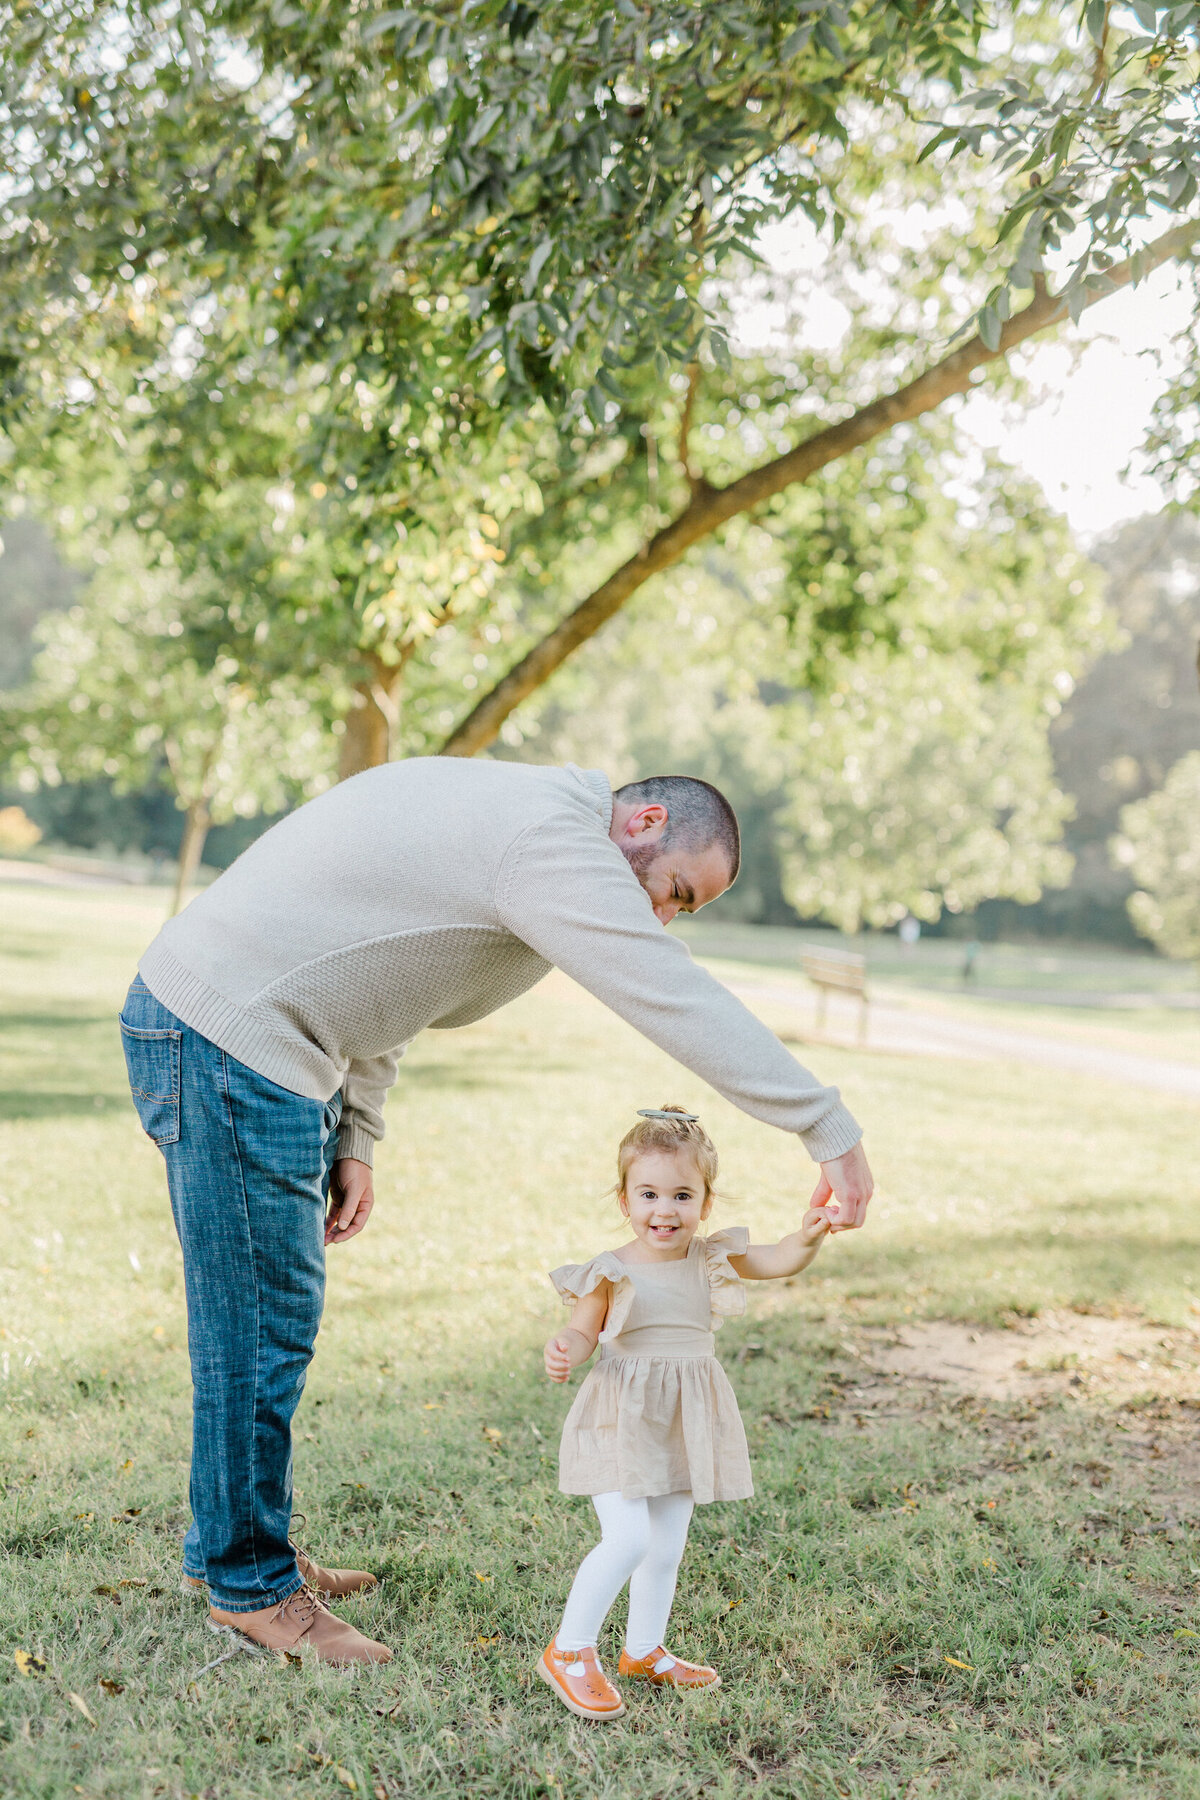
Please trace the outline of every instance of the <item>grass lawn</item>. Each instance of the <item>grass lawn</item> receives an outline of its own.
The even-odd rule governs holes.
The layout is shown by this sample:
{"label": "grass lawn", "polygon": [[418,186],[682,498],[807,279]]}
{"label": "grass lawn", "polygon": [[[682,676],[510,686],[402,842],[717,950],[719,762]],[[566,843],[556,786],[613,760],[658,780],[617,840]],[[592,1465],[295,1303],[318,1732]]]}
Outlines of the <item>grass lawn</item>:
{"label": "grass lawn", "polygon": [[[579,1800],[813,1796],[975,1800],[1200,1796],[1200,1545],[1193,1531],[1199,1282],[1194,1106],[1153,1093],[1007,1066],[822,1049],[813,1057],[864,1119],[881,1189],[868,1231],[830,1244],[807,1277],[758,1289],[719,1342],[746,1419],[758,1490],[753,1502],[699,1510],[681,1580],[672,1647],[719,1664],[724,1687],[690,1699],[633,1690],[626,1719],[606,1728],[571,1720],[530,1673],[593,1531],[588,1503],[557,1495],[554,1451],[568,1396],[540,1376],[540,1344],[561,1315],[544,1271],[622,1240],[607,1189],[616,1142],[639,1104],[697,1102],[723,1154],[725,1195],[714,1218],[771,1239],[795,1220],[812,1172],[791,1141],[743,1117],[559,977],[478,1027],[421,1039],[401,1067],[368,1233],[331,1257],[329,1308],[297,1428],[296,1476],[303,1540],[331,1561],[363,1562],[385,1577],[378,1593],[343,1610],[398,1651],[392,1666],[349,1674],[240,1655],[206,1668],[225,1648],[175,1586],[186,1504],[189,1397],[181,1275],[159,1160],[129,1110],[113,1013],[162,908],[155,892],[6,890],[0,956],[0,1213],[6,1249],[0,1281],[0,1536],[6,1603],[0,1678],[0,1796],[305,1800],[340,1795]],[[1118,1369],[1060,1359],[1007,1398],[983,1399],[966,1383],[878,1373],[887,1344],[949,1320],[996,1339],[1037,1329],[1037,1315],[1134,1324],[1160,1348]]]}

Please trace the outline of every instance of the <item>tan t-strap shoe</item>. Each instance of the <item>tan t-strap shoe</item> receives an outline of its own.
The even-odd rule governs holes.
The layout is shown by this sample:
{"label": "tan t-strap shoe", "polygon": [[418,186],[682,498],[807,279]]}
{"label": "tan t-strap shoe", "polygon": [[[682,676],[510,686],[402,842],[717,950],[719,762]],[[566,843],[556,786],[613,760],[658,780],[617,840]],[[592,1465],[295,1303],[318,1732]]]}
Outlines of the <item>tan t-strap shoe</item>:
{"label": "tan t-strap shoe", "polygon": [[590,1646],[578,1651],[559,1651],[552,1640],[536,1666],[536,1671],[569,1710],[581,1717],[597,1721],[613,1720],[623,1715],[626,1709],[618,1691],[603,1672],[596,1650]]}
{"label": "tan t-strap shoe", "polygon": [[339,1667],[357,1663],[388,1663],[393,1659],[391,1650],[359,1633],[353,1626],[331,1614],[320,1598],[312,1591],[303,1587],[276,1606],[240,1613],[225,1612],[210,1605],[210,1625],[216,1632],[244,1639],[256,1647],[299,1655],[310,1655]]}
{"label": "tan t-strap shoe", "polygon": [[722,1680],[713,1668],[703,1665],[693,1665],[671,1655],[660,1646],[642,1658],[634,1659],[623,1649],[619,1661],[618,1672],[621,1677],[637,1680],[646,1680],[652,1685],[684,1690],[719,1687]]}
{"label": "tan t-strap shoe", "polygon": [[[325,1599],[340,1599],[378,1586],[377,1577],[366,1571],[327,1569],[317,1564],[299,1547],[293,1544],[296,1555],[299,1572],[306,1584]],[[181,1577],[181,1592],[203,1599],[209,1593],[205,1580],[183,1573]]]}

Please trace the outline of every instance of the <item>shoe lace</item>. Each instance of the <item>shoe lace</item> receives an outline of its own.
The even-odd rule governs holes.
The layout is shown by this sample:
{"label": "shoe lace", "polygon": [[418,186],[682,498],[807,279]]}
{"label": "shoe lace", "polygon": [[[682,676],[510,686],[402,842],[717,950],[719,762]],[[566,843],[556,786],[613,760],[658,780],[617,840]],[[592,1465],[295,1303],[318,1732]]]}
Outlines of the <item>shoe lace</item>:
{"label": "shoe lace", "polygon": [[324,1609],[318,1595],[306,1584],[282,1603],[279,1610],[281,1615],[286,1609],[304,1632],[308,1630],[317,1616]]}

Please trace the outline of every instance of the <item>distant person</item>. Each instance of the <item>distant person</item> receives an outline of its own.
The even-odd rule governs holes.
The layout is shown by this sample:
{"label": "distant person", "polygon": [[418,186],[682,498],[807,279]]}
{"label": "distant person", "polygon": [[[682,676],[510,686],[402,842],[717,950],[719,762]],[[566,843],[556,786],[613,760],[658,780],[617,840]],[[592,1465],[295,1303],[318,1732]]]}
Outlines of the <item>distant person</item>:
{"label": "distant person", "polygon": [[590,1495],[603,1534],[576,1573],[560,1626],[535,1668],[571,1712],[598,1721],[613,1721],[626,1711],[620,1692],[604,1671],[597,1648],[600,1630],[621,1589],[629,1583],[628,1618],[618,1677],[680,1691],[721,1685],[713,1667],[688,1662],[664,1648],[678,1573],[694,1505],[748,1498],[754,1493],[745,1435],[734,1393],[714,1353],[714,1335],[726,1318],[745,1311],[744,1281],[790,1278],[810,1265],[838,1214],[833,1206],[811,1205],[798,1228],[773,1245],[751,1245],[746,1227],[728,1227],[704,1237],[699,1230],[712,1211],[718,1165],[716,1150],[695,1115],[670,1107],[646,1110],[619,1146],[617,1199],[633,1238],[618,1249],[555,1270],[550,1279],[573,1308],[569,1324],[547,1342],[543,1357],[549,1378],[562,1383],[600,1347],[600,1358],[583,1383],[565,1423],[560,1450],[560,1488],[567,1494]]}
{"label": "distant person", "polygon": [[822,1170],[813,1205],[836,1204],[838,1230],[861,1226],[873,1186],[857,1126],[834,1088],[823,1086],[662,927],[723,894],[738,873],[739,841],[735,815],[718,791],[692,778],[654,777],[613,791],[601,772],[430,757],[385,765],[351,779],[278,822],[160,933],[142,958],[120,1022],[133,1096],[143,1127],[163,1151],[183,1255],[194,1391],[190,1528],[183,1547],[184,1585],[209,1598],[211,1622],[275,1649],[307,1648],[329,1662],[387,1661],[392,1653],[329,1613],[324,1600],[374,1585],[368,1572],[324,1569],[291,1543],[291,1426],[321,1319],[325,1244],[346,1242],[364,1228],[373,1204],[371,1160],[400,1055],[420,1030],[470,1024],[515,999],[556,965],[746,1112],[800,1138]]}
{"label": "distant person", "polygon": [[921,936],[921,926],[920,921],[908,913],[900,922],[898,928],[898,936],[905,952],[911,955]]}
{"label": "distant person", "polygon": [[973,939],[966,944],[961,974],[964,984],[971,984],[975,978],[977,961],[981,950],[981,945],[978,940]]}

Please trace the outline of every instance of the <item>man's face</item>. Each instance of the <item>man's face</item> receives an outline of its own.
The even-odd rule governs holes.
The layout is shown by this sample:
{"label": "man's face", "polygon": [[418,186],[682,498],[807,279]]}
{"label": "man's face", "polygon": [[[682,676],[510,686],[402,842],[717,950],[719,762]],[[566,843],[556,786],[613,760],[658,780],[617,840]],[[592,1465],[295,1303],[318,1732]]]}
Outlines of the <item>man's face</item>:
{"label": "man's face", "polygon": [[665,807],[654,805],[639,809],[630,817],[616,841],[651,901],[654,913],[665,926],[681,911],[693,913],[728,889],[729,865],[726,855],[716,844],[700,850],[663,842],[667,821]]}

